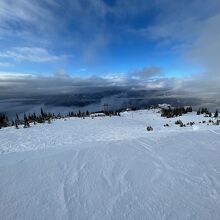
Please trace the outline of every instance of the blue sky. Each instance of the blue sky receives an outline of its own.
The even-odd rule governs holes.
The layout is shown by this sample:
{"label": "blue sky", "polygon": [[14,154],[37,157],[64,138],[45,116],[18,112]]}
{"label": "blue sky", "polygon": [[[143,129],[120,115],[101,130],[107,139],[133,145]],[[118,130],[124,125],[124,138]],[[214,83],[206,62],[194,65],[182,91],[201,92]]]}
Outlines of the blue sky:
{"label": "blue sky", "polygon": [[175,76],[179,77],[196,73],[204,69],[202,62],[189,62],[189,58],[187,58],[187,52],[193,50],[193,46],[196,41],[201,30],[202,25],[219,11],[219,5],[218,1],[192,1],[184,0],[180,2],[172,0],[156,1],[132,0],[128,1],[122,0],[77,0],[73,1],[67,0],[62,1],[40,0],[39,1],[29,0],[14,1],[10,0],[1,0],[0,5],[0,72],[13,72],[37,74],[53,74],[61,70],[69,74],[84,75],[101,75],[115,73],[119,74],[124,73],[138,69],[155,66],[161,68],[164,74],[168,76]]}

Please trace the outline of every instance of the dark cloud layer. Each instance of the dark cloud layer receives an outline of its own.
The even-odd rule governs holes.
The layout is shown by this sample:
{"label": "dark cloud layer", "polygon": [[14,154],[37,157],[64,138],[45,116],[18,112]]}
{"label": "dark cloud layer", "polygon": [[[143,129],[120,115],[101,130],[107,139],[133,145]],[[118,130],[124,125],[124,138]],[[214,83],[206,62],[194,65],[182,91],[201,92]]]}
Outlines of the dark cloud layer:
{"label": "dark cloud layer", "polygon": [[218,106],[220,101],[216,92],[218,85],[213,86],[213,90],[209,88],[210,83],[200,77],[200,81],[193,77],[184,79],[166,78],[161,75],[161,69],[154,67],[151,67],[140,70],[132,71],[125,75],[108,75],[101,77],[93,76],[84,78],[80,77],[72,77],[65,73],[48,76],[24,75],[10,74],[12,75],[0,74],[0,103],[1,111],[11,113],[38,110],[42,107],[56,111],[65,111],[83,109],[88,109],[94,111],[101,110],[104,103],[108,103],[111,109],[116,109],[134,106],[139,107],[148,106],[165,102],[171,103],[175,105],[191,105],[195,106],[204,103],[209,105]]}

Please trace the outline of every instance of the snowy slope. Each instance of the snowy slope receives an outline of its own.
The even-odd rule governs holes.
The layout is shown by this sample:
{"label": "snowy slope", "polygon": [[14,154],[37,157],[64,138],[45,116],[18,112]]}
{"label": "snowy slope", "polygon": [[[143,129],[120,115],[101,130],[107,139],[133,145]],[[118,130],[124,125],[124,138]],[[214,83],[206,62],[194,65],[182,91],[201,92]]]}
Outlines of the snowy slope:
{"label": "snowy slope", "polygon": [[[170,119],[161,118],[154,109],[141,111],[123,113],[121,117],[113,117],[61,120],[54,121],[52,124],[34,125],[29,129],[20,129],[8,128],[0,130],[0,219],[220,219],[220,126],[202,124],[198,121],[209,120],[192,112],[179,118],[184,122],[196,121],[196,126],[181,128],[173,124],[178,118]],[[148,124],[154,128],[153,132],[145,131]],[[170,127],[163,127],[165,123],[170,123]]]}

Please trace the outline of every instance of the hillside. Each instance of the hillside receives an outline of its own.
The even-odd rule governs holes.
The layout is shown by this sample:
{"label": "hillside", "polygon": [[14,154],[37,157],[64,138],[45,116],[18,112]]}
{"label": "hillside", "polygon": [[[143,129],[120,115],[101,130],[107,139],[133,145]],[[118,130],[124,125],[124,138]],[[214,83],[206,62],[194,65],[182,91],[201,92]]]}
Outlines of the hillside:
{"label": "hillside", "polygon": [[[121,116],[86,118],[72,118],[65,120],[56,120],[49,124],[42,124],[32,125],[29,129],[9,127],[0,130],[0,219],[117,219],[220,219],[220,126],[208,124],[209,119],[194,112],[175,118],[162,118],[156,109],[122,113]],[[180,127],[174,123],[179,119],[185,124],[194,121],[194,126]],[[147,126],[152,126],[153,131],[146,131]],[[169,127],[163,126],[169,123]]]}

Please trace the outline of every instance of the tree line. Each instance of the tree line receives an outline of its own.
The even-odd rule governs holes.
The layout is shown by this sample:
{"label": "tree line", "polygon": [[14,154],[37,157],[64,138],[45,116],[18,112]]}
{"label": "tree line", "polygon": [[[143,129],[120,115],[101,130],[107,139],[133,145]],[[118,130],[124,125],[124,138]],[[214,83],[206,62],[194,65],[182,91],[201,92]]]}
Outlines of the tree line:
{"label": "tree line", "polygon": [[[181,116],[184,114],[187,114],[188,112],[192,112],[192,107],[190,106],[188,107],[184,107],[170,108],[172,107],[166,108],[162,108],[161,111],[161,117],[165,117],[170,118]],[[197,115],[204,114],[205,114],[205,117],[212,117],[212,116],[216,118],[217,118],[219,114],[217,109],[214,114],[210,112],[207,108],[202,107],[202,108],[197,110]]]}
{"label": "tree line", "polygon": [[209,116],[210,117],[215,116],[213,117],[217,118],[219,113],[218,114],[218,110],[215,111],[214,115],[210,112],[209,111],[207,108],[200,108],[202,109],[198,109],[197,114],[197,115],[204,114],[205,114],[207,118]]}
{"label": "tree line", "polygon": [[187,114],[188,112],[192,112],[192,107],[190,106],[188,107],[178,107],[174,108],[168,107],[170,108],[162,108],[161,111],[161,117],[165,117],[170,118],[181,116],[184,114]]}
{"label": "tree line", "polygon": [[[60,113],[57,114],[44,111],[41,107],[40,114],[32,113],[27,114],[25,113],[21,118],[17,113],[14,119],[10,120],[9,120],[8,116],[4,113],[0,113],[0,129],[6,127],[13,126],[17,129],[21,126],[25,127],[23,128],[28,128],[30,127],[30,123],[36,124],[39,123],[46,123],[50,124],[52,120],[59,119],[63,119],[72,117],[76,117],[81,118],[90,117],[90,114],[93,114],[88,111],[88,110],[85,112],[80,111],[76,112],[69,112],[69,113],[65,115],[61,115]],[[120,112],[116,111],[101,111],[107,116],[120,116]]]}

